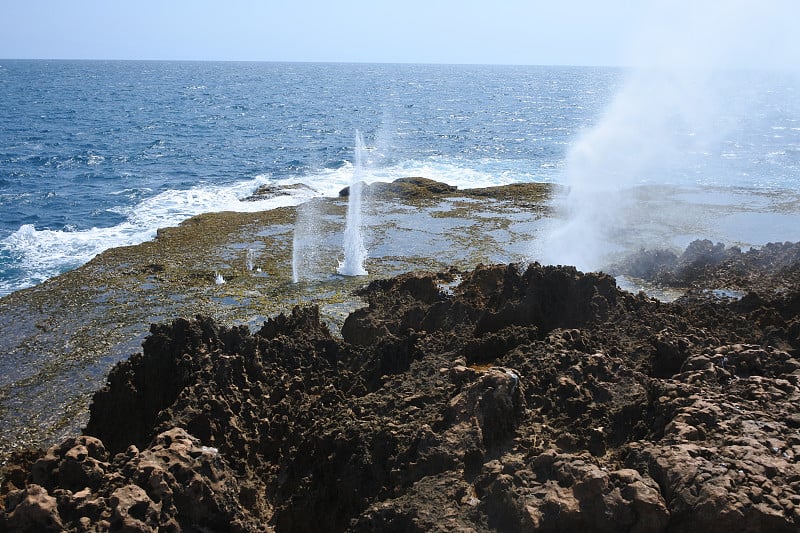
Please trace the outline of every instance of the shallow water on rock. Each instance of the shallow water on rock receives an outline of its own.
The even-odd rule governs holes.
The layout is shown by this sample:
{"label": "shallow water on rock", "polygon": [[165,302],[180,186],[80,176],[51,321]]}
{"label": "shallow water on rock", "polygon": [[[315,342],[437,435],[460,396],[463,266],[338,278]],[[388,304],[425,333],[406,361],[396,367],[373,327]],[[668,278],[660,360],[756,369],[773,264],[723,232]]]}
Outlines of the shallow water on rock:
{"label": "shallow water on rock", "polygon": [[673,302],[683,295],[685,291],[682,289],[661,286],[639,278],[621,275],[615,277],[618,288],[634,294],[641,292],[650,297],[663,302]]}

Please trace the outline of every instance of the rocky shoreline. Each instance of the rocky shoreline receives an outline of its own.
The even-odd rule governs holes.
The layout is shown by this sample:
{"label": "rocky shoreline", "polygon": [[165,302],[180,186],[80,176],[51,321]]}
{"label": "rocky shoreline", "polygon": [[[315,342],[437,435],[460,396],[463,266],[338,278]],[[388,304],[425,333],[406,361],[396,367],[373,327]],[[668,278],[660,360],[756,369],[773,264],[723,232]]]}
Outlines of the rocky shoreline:
{"label": "rocky shoreline", "polygon": [[[203,314],[225,325],[246,324],[257,330],[267,317],[290,312],[297,303],[312,302],[319,306],[321,318],[336,333],[349,312],[364,304],[352,291],[369,280],[419,269],[438,270],[454,265],[465,270],[481,263],[521,261],[546,212],[552,186],[535,183],[483,189],[460,190],[429,180],[414,178],[368,188],[364,201],[370,277],[348,278],[335,275],[341,252],[347,198],[318,198],[300,206],[253,213],[212,213],[194,217],[179,226],[161,229],[155,239],[138,245],[107,250],[83,266],[36,286],[0,298],[0,466],[12,450],[51,445],[79,432],[88,423],[88,407],[92,394],[104,384],[112,365],[139,350],[151,323]],[[293,236],[299,226],[309,235],[305,276],[300,283],[293,283]],[[280,194],[283,189],[256,190],[257,197]],[[216,284],[217,275],[226,283]]]}
{"label": "rocky shoreline", "polygon": [[666,303],[620,290],[612,276],[562,267],[510,264],[410,273],[371,282],[359,292],[368,305],[351,312],[335,336],[313,304],[271,317],[255,332],[244,326],[224,326],[207,316],[154,323],[140,353],[118,363],[93,399],[89,421],[82,435],[70,437],[44,451],[16,452],[3,470],[1,530],[136,531],[659,531],[798,531],[800,527],[800,421],[800,244],[773,244],[745,252],[698,240],[681,255],[646,251],[619,264],[616,272],[691,288],[682,299]]}

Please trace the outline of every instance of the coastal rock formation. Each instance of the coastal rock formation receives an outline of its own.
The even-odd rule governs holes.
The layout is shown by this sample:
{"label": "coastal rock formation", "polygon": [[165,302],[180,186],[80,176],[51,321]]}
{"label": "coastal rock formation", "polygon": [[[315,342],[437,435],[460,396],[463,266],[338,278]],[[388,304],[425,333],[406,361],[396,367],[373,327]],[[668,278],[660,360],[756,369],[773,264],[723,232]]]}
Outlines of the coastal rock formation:
{"label": "coastal rock formation", "polygon": [[[386,195],[394,197],[417,198],[432,198],[453,193],[457,191],[457,187],[423,177],[408,177],[406,178],[399,178],[391,182],[376,182],[365,185],[365,192],[369,195]],[[350,188],[348,185],[339,192],[339,197],[349,197]]]}
{"label": "coastal rock formation", "polygon": [[[141,353],[117,365],[94,399],[86,432],[42,452],[18,452],[3,472],[0,530],[139,531],[616,531],[659,532],[797,531],[800,527],[800,417],[795,410],[800,397],[800,284],[789,273],[799,269],[789,244],[764,248],[758,256],[722,250],[702,267],[703,279],[722,279],[747,296],[734,298],[697,290],[670,304],[620,290],[611,276],[537,264],[480,266],[468,272],[412,273],[370,283],[360,291],[368,305],[347,317],[340,338],[329,331],[312,305],[267,320],[259,331],[222,326],[205,316],[154,325]],[[756,283],[755,266],[766,260],[776,275]]]}
{"label": "coastal rock formation", "polygon": [[709,240],[693,241],[680,256],[669,250],[646,250],[628,257],[612,268],[617,273],[629,275],[661,284],[705,290],[726,288],[742,291],[754,290],[766,294],[796,286],[800,280],[800,243],[771,243],[744,251],[736,246],[726,247],[721,243],[714,243]]}

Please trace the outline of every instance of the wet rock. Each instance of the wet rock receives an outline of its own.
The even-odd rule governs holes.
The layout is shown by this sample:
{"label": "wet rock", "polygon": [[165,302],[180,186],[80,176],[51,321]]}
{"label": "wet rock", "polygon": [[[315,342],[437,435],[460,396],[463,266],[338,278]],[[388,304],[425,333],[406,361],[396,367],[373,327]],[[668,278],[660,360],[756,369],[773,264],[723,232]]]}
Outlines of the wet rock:
{"label": "wet rock", "polygon": [[[365,193],[369,195],[379,195],[383,197],[419,199],[440,197],[443,195],[455,192],[457,187],[423,177],[406,177],[404,178],[399,178],[390,183],[382,182],[375,182],[367,185],[364,189]],[[349,197],[349,187],[345,187],[339,193],[340,197]]]}
{"label": "wet rock", "polygon": [[304,184],[299,183],[297,184],[279,185],[267,184],[261,185],[252,193],[243,199],[243,201],[259,201],[268,200],[280,196],[292,195],[293,191],[302,190],[306,191],[308,193],[315,193],[314,189]]}

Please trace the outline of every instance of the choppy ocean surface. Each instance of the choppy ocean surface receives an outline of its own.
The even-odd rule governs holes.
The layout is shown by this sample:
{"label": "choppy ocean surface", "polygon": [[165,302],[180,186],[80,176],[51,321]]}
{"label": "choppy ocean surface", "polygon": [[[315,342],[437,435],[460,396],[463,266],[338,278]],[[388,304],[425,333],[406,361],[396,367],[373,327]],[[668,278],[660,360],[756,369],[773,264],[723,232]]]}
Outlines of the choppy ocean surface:
{"label": "choppy ocean surface", "polygon": [[[387,181],[406,176],[424,176],[464,188],[534,181],[570,184],[565,161],[577,141],[615,112],[613,102],[625,88],[628,72],[610,68],[269,63],[48,61],[0,61],[0,297],[81,265],[109,247],[134,244],[153,238],[158,228],[174,225],[198,213],[227,210],[249,211],[300,203],[315,195],[334,195],[351,180],[355,130],[363,132],[367,148],[366,181]],[[695,188],[737,191],[720,201],[748,201],[743,191],[797,192],[800,181],[800,84],[797,76],[778,73],[737,72],[723,76],[731,98],[714,100],[721,108],[706,125],[665,124],[685,139],[709,136],[709,142],[695,143],[676,155],[682,164],[645,167],[635,182],[680,185],[689,196]],[[291,195],[258,202],[241,201],[261,184],[308,184]],[[633,120],[648,123],[646,106]]]}

